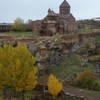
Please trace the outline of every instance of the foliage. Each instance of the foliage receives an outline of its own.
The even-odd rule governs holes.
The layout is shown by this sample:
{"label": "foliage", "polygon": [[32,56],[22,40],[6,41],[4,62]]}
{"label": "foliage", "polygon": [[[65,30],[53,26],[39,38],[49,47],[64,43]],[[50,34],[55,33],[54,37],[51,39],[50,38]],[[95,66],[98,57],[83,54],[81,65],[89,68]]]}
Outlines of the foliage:
{"label": "foliage", "polygon": [[56,96],[61,92],[62,88],[62,83],[60,83],[56,77],[52,74],[49,76],[48,83],[48,91],[51,95]]}
{"label": "foliage", "polygon": [[0,48],[0,56],[1,54],[0,59],[0,88],[2,89],[7,88],[14,89],[18,91],[31,90],[34,88],[35,88],[36,84],[37,84],[37,80],[35,79],[37,79],[36,75],[37,69],[34,65],[35,63],[35,57],[33,57],[26,47],[27,46],[21,45],[20,45],[15,48],[10,45],[6,45],[2,48]]}
{"label": "foliage", "polygon": [[[84,61],[81,56],[78,55],[74,53],[66,53],[68,54],[64,55],[64,59],[59,65],[55,66],[54,65],[49,67],[48,68],[48,72],[51,73],[52,73],[58,77],[56,78],[61,78],[59,79],[63,80],[70,79],[68,80],[72,79],[78,74],[82,71],[84,70],[84,68],[86,69],[86,67],[83,67],[82,68],[82,63],[83,65]],[[90,68],[89,67],[91,68],[91,66],[87,67]]]}
{"label": "foliage", "polygon": [[85,63],[87,64],[83,65],[83,69],[85,69],[83,71],[89,70],[94,71],[95,69],[93,65],[89,63]]}
{"label": "foliage", "polygon": [[100,36],[97,36],[95,37],[97,41],[100,41]]}
{"label": "foliage", "polygon": [[95,48],[95,44],[94,44],[90,42],[89,41],[86,45],[85,43],[85,46],[87,49],[88,50],[94,49]]}
{"label": "foliage", "polygon": [[[91,70],[87,70],[85,71],[80,73],[80,74],[75,80],[77,85],[83,88],[93,89],[97,89],[97,87],[99,87],[97,81],[96,83],[96,78],[94,74]],[[100,89],[100,88],[99,88],[99,89]]]}
{"label": "foliage", "polygon": [[95,52],[97,54],[95,55],[100,55],[100,48],[97,48]]}
{"label": "foliage", "polygon": [[12,28],[12,31],[18,31],[23,32],[32,30],[27,26],[25,25],[23,19],[19,18],[17,18],[12,26],[11,30]]}

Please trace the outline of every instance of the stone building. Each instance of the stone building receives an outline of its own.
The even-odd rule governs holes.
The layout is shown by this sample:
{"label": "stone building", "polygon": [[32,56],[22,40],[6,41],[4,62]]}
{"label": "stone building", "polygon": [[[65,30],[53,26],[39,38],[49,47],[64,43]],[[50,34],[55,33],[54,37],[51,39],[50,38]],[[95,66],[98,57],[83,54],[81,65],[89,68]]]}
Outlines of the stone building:
{"label": "stone building", "polygon": [[7,32],[11,30],[11,28],[12,24],[10,23],[0,23],[0,32]]}
{"label": "stone building", "polygon": [[40,32],[42,20],[35,20],[37,21],[32,21],[30,26],[31,26],[33,32],[39,33]]}
{"label": "stone building", "polygon": [[[26,23],[25,26],[28,26],[26,27],[30,28],[29,32],[30,30],[31,32],[31,28],[33,32],[40,33],[42,35],[48,35],[46,36],[50,35],[49,36],[54,34],[57,33],[68,33],[73,32],[77,29],[76,22],[75,18],[73,16],[70,12],[70,8],[71,8],[67,1],[65,0],[64,0],[62,4],[60,5],[59,9],[59,13],[56,13],[50,9],[48,10],[48,14],[45,18],[41,20],[33,21],[29,24],[27,25]],[[10,24],[5,23],[1,23],[0,26],[0,32],[6,32],[11,30],[11,26],[13,26],[9,23]]]}
{"label": "stone building", "polygon": [[64,0],[62,4],[60,5],[59,9],[59,13],[58,14],[53,11],[49,8],[48,13],[48,15],[43,19],[41,23],[41,27],[40,31],[41,35],[48,35],[46,36],[50,35],[53,35],[55,33],[68,33],[73,32],[77,29],[76,22],[75,18],[73,16],[70,12],[70,8],[71,8],[67,1],[65,0]]}

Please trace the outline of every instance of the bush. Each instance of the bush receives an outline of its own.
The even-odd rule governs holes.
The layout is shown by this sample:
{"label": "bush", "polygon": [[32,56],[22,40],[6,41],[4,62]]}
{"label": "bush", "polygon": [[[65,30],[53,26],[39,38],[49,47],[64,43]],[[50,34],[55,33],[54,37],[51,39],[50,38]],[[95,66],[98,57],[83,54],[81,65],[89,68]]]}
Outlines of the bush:
{"label": "bush", "polygon": [[52,74],[49,76],[48,83],[48,92],[55,97],[56,96],[61,92],[62,88],[62,83],[59,82],[57,78],[53,75]]}
{"label": "bush", "polygon": [[29,24],[25,24],[23,19],[19,18],[17,18],[12,25],[11,30],[11,31],[20,32],[32,31],[32,30]]}
{"label": "bush", "polygon": [[85,71],[80,73],[80,75],[75,79],[76,85],[77,85],[83,88],[94,89],[96,89],[98,87],[98,83],[96,82],[96,78],[94,74],[91,70],[87,70]]}
{"label": "bush", "polygon": [[13,25],[11,28],[11,31],[20,32],[25,32],[32,31],[30,27],[23,25],[15,25],[17,26]]}
{"label": "bush", "polygon": [[22,91],[31,90],[36,87],[37,82],[36,78],[37,79],[36,75],[37,71],[37,69],[34,65],[35,63],[35,59],[24,45],[20,45],[15,48],[10,45],[6,45],[2,48],[0,48],[0,87],[1,89],[10,88],[11,90],[13,89],[17,91]]}

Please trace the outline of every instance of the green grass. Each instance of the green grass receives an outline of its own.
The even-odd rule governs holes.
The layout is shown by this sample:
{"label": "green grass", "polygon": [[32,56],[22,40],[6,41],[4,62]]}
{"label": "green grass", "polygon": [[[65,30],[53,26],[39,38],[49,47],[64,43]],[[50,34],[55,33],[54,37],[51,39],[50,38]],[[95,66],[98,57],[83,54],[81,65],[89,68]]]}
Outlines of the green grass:
{"label": "green grass", "polygon": [[100,41],[97,41],[96,44],[100,44]]}
{"label": "green grass", "polygon": [[0,100],[4,100],[3,97],[0,97]]}
{"label": "green grass", "polygon": [[95,32],[100,32],[100,29],[94,29],[88,28],[84,28],[82,29],[78,29],[76,33],[81,34],[85,34]]}
{"label": "green grass", "polygon": [[49,70],[49,73],[52,73],[57,76],[57,78],[61,79],[62,80],[70,79],[73,78],[82,71],[88,69],[93,69],[93,66],[90,64],[84,65],[84,69],[81,65],[82,61],[82,58],[80,56],[73,53],[69,53],[65,58],[64,60],[60,65],[56,66],[50,66],[48,70]]}
{"label": "green grass", "polygon": [[100,36],[96,36],[95,40],[96,38],[96,43],[99,44],[100,44]]}
{"label": "green grass", "polygon": [[9,36],[16,37],[27,38],[25,37],[35,38],[39,36],[39,33],[27,32],[7,32],[5,33],[0,33],[0,36]]}
{"label": "green grass", "polygon": [[100,36],[96,36],[96,40],[98,41],[99,40],[100,42]]}
{"label": "green grass", "polygon": [[79,91],[80,91],[90,96],[100,97],[100,91],[96,91],[84,89],[76,88],[73,89]]}
{"label": "green grass", "polygon": [[83,90],[83,92],[91,96],[100,96],[100,91],[93,91],[87,90]]}

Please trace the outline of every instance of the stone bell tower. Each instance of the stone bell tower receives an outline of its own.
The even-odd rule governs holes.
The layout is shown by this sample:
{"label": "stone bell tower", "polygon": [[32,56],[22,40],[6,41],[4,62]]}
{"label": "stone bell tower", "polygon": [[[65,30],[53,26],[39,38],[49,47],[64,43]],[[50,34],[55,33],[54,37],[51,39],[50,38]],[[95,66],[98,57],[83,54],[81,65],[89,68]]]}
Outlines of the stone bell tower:
{"label": "stone bell tower", "polygon": [[69,3],[65,0],[64,0],[62,4],[60,5],[59,9],[59,13],[62,15],[66,15],[70,14],[70,7]]}

